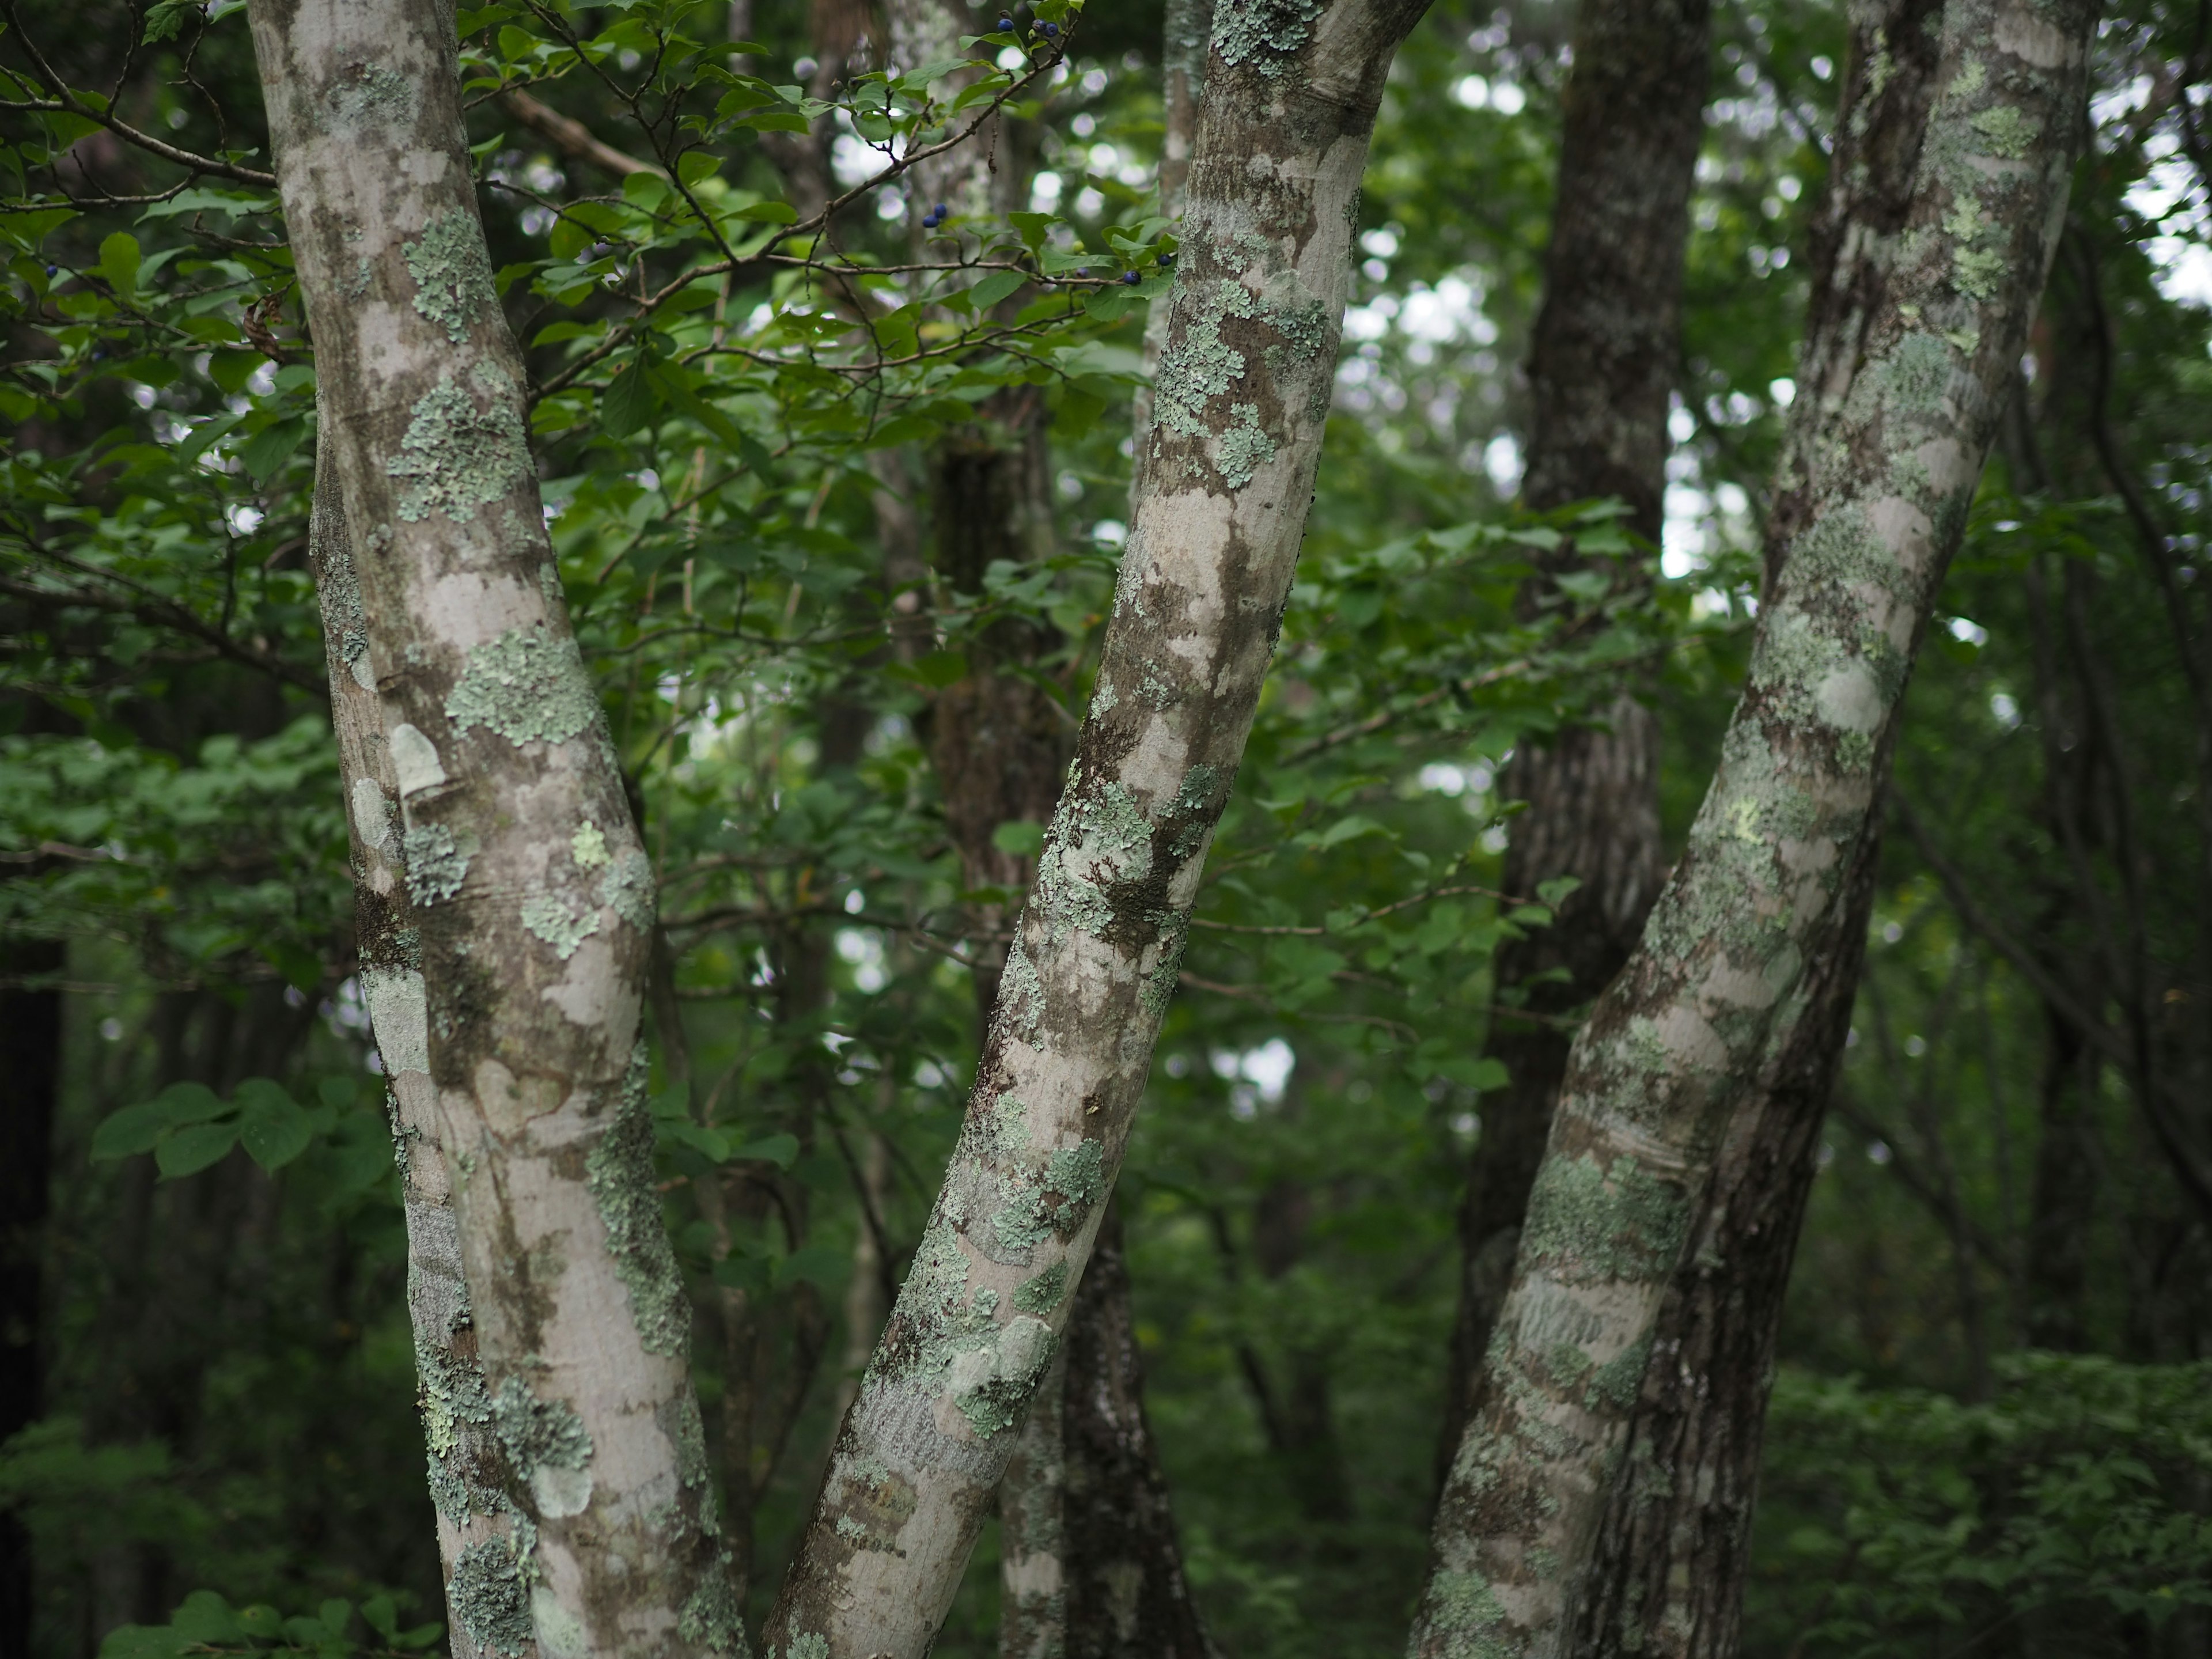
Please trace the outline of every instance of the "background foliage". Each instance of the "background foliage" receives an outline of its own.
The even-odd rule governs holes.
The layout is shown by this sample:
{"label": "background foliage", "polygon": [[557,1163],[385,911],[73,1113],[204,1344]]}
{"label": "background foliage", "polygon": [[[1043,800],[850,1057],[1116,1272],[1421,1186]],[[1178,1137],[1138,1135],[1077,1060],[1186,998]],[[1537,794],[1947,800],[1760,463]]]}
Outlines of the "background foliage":
{"label": "background foliage", "polygon": [[[728,1504],[757,1538],[756,1613],[927,1208],[973,1065],[968,957],[1009,894],[963,890],[927,753],[932,701],[1011,619],[1052,642],[1024,672],[1081,711],[1125,519],[1143,303],[1165,284],[1156,6],[1018,12],[960,110],[932,100],[944,67],[883,64],[866,10],[759,1],[501,4],[463,12],[471,132],[497,281],[531,368],[535,437],[566,591],[655,858],[680,1017],[658,1050],[668,1214],[699,1297],[696,1361]],[[305,569],[313,371],[272,197],[244,21],[235,3],[15,4],[1,36],[0,997],[59,986],[63,1082],[39,1316],[46,1409],[0,1448],[0,1492],[35,1545],[38,1652],[417,1651],[441,1613],[403,1310],[404,1253],[374,1060],[352,976],[348,870],[312,584]],[[1498,1069],[1479,1059],[1492,950],[1548,896],[1498,892],[1503,757],[1643,672],[1666,725],[1665,816],[1678,838],[1696,809],[1740,672],[1778,416],[1791,397],[1806,217],[1821,187],[1843,20],[1796,0],[1717,8],[1715,99],[1693,206],[1687,328],[1662,573],[1649,603],[1513,599],[1532,546],[1613,535],[1602,503],[1546,523],[1515,507],[1523,394],[1516,374],[1539,295],[1569,10],[1532,0],[1494,12],[1440,3],[1401,56],[1377,134],[1328,453],[1282,642],[1121,1186],[1149,1392],[1204,1613],[1231,1654],[1397,1651],[1422,1565],[1461,1168]],[[2203,21],[2165,0],[2128,0],[2104,27],[2094,142],[2011,426],[1929,643],[1899,766],[1869,966],[1792,1291],[1766,1465],[1747,1652],[2202,1652],[2212,1629]],[[930,447],[1050,411],[1051,547],[977,580],[886,565],[887,498],[927,523]],[[897,146],[951,134],[997,99],[1026,204],[939,233],[904,173],[876,177]],[[993,1650],[996,1544],[987,1535],[939,1651]],[[506,94],[527,87],[628,166],[543,137]],[[733,1358],[725,1291],[765,1309],[758,1354]],[[717,1410],[736,1381],[756,1398],[756,1431],[733,1445]],[[733,1196],[726,1237],[690,1193],[715,1181]]]}

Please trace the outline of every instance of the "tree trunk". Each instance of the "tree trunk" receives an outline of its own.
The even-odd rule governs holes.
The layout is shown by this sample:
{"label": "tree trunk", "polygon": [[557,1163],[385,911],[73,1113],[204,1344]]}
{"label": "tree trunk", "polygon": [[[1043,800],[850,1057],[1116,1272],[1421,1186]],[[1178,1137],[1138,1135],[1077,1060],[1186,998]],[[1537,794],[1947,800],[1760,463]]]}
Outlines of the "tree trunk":
{"label": "tree trunk", "polygon": [[1883,787],[1905,684],[2005,400],[2054,245],[2076,145],[2092,8],[2078,2],[2046,12],[2020,0],[1904,0],[1862,24],[1814,267],[1818,278],[1767,548],[1769,577],[1747,679],[1710,793],[1633,957],[1576,1042],[1521,1240],[1519,1260],[1442,1504],[1411,1651],[1421,1656],[1623,1650],[1724,1656],[1735,1651],[1752,1484],[1780,1297],[1863,945]]}
{"label": "tree trunk", "polygon": [[[1001,1659],[1195,1659],[1212,1651],[1190,1598],[1158,1451],[1143,1410],[1142,1376],[1118,1209],[1110,1208],[1063,1333],[1063,1352],[1027,1417],[1001,1486]],[[1168,0],[1163,36],[1164,127],[1158,189],[1163,215],[1181,217],[1212,10],[1212,0]],[[1133,426],[1141,446],[1151,425],[1150,375],[1157,368],[1170,306],[1155,304],[1147,318],[1144,351],[1147,383],[1133,401]]]}
{"label": "tree trunk", "polygon": [[[1679,370],[1680,294],[1687,212],[1709,74],[1710,0],[1590,0],[1577,15],[1542,309],[1535,323],[1528,374],[1533,406],[1523,499],[1538,510],[1613,495],[1628,507],[1627,526],[1656,546],[1662,533],[1669,401]],[[1654,715],[1624,687],[1595,724],[1517,747],[1502,782],[1504,796],[1528,804],[1512,823],[1504,876],[1505,891],[1529,896],[1547,880],[1572,876],[1583,884],[1559,908],[1552,925],[1500,946],[1492,963],[1498,1002],[1488,1051],[1507,1068],[1508,1085],[1486,1100],[1461,1212],[1462,1278],[1437,1460],[1439,1486],[1464,1424],[1470,1389],[1510,1279],[1516,1246],[1567,1060],[1572,1018],[1600,994],[1627,960],[1664,874],[1657,800],[1657,726]],[[1571,544],[1547,559],[1522,596],[1531,611],[1562,574],[1597,565],[1620,580],[1640,575],[1576,556]]]}
{"label": "tree trunk", "polygon": [[[60,978],[65,967],[65,947],[59,940],[18,939],[0,946],[0,1444],[35,1420],[42,1409],[42,1285],[52,1134],[61,1084],[64,1029],[62,994],[58,987],[23,981]],[[31,1653],[33,1603],[32,1540],[20,1515],[0,1510],[0,1654]]]}
{"label": "tree trunk", "polygon": [[362,653],[399,794],[398,854],[413,908],[424,1000],[420,1025],[387,1011],[380,1034],[396,1073],[424,1073],[447,1170],[489,1425],[512,1465],[498,1498],[507,1530],[461,1550],[448,1594],[466,1639],[497,1653],[737,1653],[745,1645],[723,1563],[696,1401],[685,1371],[690,1310],[661,1221],[639,1024],[653,921],[653,878],[625,799],[605,719],[570,631],[526,436],[521,360],[492,289],[461,119],[452,11],[436,0],[256,0],[249,12],[288,227],[317,354],[325,447],[338,480],[361,595]]}
{"label": "tree trunk", "polygon": [[1310,501],[1348,277],[1357,188],[1387,68],[1421,0],[1342,0],[1322,9],[1232,6],[1218,16],[1191,174],[1188,219],[1134,518],[1093,701],[1010,953],[963,1134],[911,1273],[839,1441],[822,1496],[764,1637],[775,1659],[909,1659],[926,1651],[949,1603],[1029,1402],[1047,1371],[1126,1142],[1172,984],[1203,860],[1245,744]]}
{"label": "tree trunk", "polygon": [[435,1090],[428,1072],[427,1018],[419,932],[404,879],[398,821],[398,781],[369,664],[365,614],[331,444],[319,450],[308,556],[321,605],[333,729],[339,756],[355,878],[357,977],[384,1072],[402,1188],[408,1249],[407,1297],[428,1453],[427,1466],[456,1659],[474,1659],[493,1649],[464,1621],[468,1580],[458,1570],[468,1550],[483,1545],[512,1551],[513,1520],[502,1493],[510,1476],[492,1421],[491,1399],[477,1356]]}

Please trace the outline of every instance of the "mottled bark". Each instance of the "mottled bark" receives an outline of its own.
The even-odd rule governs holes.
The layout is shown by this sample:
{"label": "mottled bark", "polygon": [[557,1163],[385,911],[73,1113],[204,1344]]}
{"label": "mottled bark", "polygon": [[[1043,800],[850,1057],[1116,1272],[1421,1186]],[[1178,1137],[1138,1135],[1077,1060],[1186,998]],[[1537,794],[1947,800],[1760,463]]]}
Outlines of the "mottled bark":
{"label": "mottled bark", "polygon": [[319,451],[308,556],[321,606],[333,726],[346,805],[355,888],[356,975],[386,1077],[408,1242],[407,1297],[425,1433],[428,1489],[434,1504],[455,1659],[474,1659],[489,1650],[465,1625],[451,1589],[464,1553],[489,1541],[509,1549],[514,1520],[500,1497],[510,1474],[491,1425],[490,1396],[478,1361],[434,1087],[427,1067],[427,1010],[421,966],[421,943],[401,864],[398,778],[369,664],[365,615],[330,445]]}
{"label": "mottled bark", "polygon": [[347,663],[368,676],[399,801],[393,836],[411,903],[423,1000],[420,1022],[383,1012],[378,1038],[393,1073],[420,1073],[447,1174],[489,1424],[513,1477],[465,1500],[504,1518],[502,1534],[465,1547],[455,1561],[447,1597],[467,1642],[499,1654],[734,1653],[745,1645],[724,1565],[697,1407],[685,1370],[690,1310],[660,1219],[639,1024],[653,920],[653,876],[629,810],[604,717],[570,630],[526,436],[522,361],[494,295],[468,165],[451,10],[436,0],[258,0],[249,9],[288,229],[317,354],[323,453],[335,471],[354,552],[363,650]]}
{"label": "mottled bark", "polygon": [[[1001,1659],[1073,1659],[1080,1655],[1174,1659],[1212,1651],[1190,1599],[1157,1445],[1143,1411],[1142,1381],[1118,1212],[1110,1209],[1063,1333],[1063,1352],[1031,1407],[1001,1486]],[[1212,10],[1212,0],[1168,0],[1163,37],[1164,129],[1158,191],[1163,215],[1181,218]],[[1151,385],[1165,338],[1169,304],[1151,307],[1142,349],[1147,383],[1132,402],[1134,437],[1142,445],[1152,424]]]}
{"label": "mottled bark", "polygon": [[1236,4],[1218,12],[1189,188],[1187,225],[1136,507],[1096,691],[1009,956],[962,1137],[911,1273],[838,1443],[821,1499],[763,1638],[778,1659],[920,1656],[940,1624],[1024,1414],[1049,1364],[1125,1145],[1172,985],[1203,860],[1247,739],[1312,495],[1346,288],[1358,185],[1390,58],[1422,9],[1419,0],[1342,0],[1322,9]]}
{"label": "mottled bark", "polygon": [[[1612,496],[1628,507],[1627,526],[1655,545],[1662,534],[1669,402],[1680,367],[1680,295],[1687,214],[1709,74],[1710,0],[1590,0],[1577,15],[1541,308],[1535,322],[1528,371],[1531,411],[1523,500],[1537,510]],[[1500,945],[1492,966],[1499,1001],[1487,1048],[1510,1080],[1485,1100],[1461,1212],[1462,1276],[1438,1450],[1439,1486],[1461,1434],[1475,1375],[1509,1283],[1516,1244],[1567,1059],[1573,1017],[1598,996],[1628,959],[1664,874],[1657,800],[1657,726],[1653,714],[1624,688],[1592,723],[1519,745],[1502,779],[1504,797],[1528,804],[1512,823],[1503,879],[1507,891],[1531,895],[1546,881],[1571,876],[1583,884],[1557,910],[1553,925]],[[1570,543],[1546,559],[1522,597],[1532,615],[1564,574],[1595,567],[1620,581],[1639,579],[1613,562],[1579,557]]]}
{"label": "mottled bark", "polygon": [[1424,1656],[1622,1650],[1724,1655],[1735,1650],[1739,1578],[1775,1316],[1863,940],[1881,794],[1905,684],[2000,416],[2060,225],[2076,143],[2092,7],[2001,0],[1907,1],[1864,20],[1816,260],[1817,284],[1767,547],[1769,579],[1747,681],[1711,788],[1636,952],[1575,1043],[1505,1302],[1442,1504],[1411,1651]]}
{"label": "mottled bark", "polygon": [[[64,1029],[62,992],[53,985],[65,967],[65,948],[58,940],[17,939],[0,945],[0,1444],[36,1419],[42,1407],[42,1284],[52,1141],[60,1087]],[[0,1654],[30,1653],[33,1614],[32,1542],[28,1528],[13,1510],[0,1510]]]}

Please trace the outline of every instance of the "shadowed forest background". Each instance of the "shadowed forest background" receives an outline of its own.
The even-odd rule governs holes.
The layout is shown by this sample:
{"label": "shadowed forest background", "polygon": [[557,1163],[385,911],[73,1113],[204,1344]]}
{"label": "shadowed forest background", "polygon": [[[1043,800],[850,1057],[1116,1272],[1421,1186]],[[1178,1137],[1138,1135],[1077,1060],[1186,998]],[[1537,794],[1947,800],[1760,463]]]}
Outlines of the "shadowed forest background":
{"label": "shadowed forest background", "polygon": [[[1819,199],[1841,76],[1844,20],[1797,0],[1727,0],[1692,203],[1683,342],[1658,547],[1624,532],[1604,502],[1546,514],[1519,503],[1528,333],[1540,301],[1570,5],[1438,3],[1398,55],[1360,204],[1358,268],[1311,526],[1251,745],[1208,870],[1118,1199],[1145,1386],[1194,1598],[1231,1656],[1346,1659],[1401,1650],[1435,1498],[1461,1197],[1486,1100],[1506,1083],[1490,1034],[1527,994],[1495,990],[1501,942],[1528,937],[1568,895],[1504,891],[1515,746],[1601,714],[1625,686],[1656,712],[1670,857],[1699,805],[1743,672],[1781,414],[1794,395],[1808,215]],[[404,1298],[405,1244],[378,1065],[357,978],[343,804],[311,577],[313,376],[271,195],[221,179],[181,181],[95,120],[0,109],[0,1650],[56,1659],[160,1625],[196,1592],[272,1608],[234,1642],[381,1650],[430,1644],[444,1615]],[[651,30],[679,24],[769,80],[825,98],[884,38],[865,0],[463,10],[484,226],[502,299],[543,391],[532,434],[562,579],[659,883],[665,958],[649,1024],[665,1212],[696,1311],[694,1363],[725,1511],[764,1611],[892,1293],[904,1277],[957,1130],[976,1059],[975,962],[1016,904],[1042,824],[998,825],[1006,875],[964,877],[929,758],[972,660],[989,659],[1071,732],[1087,702],[1127,515],[1145,301],[1162,292],[1158,4],[1107,3],[1009,127],[997,185],[1041,269],[1132,280],[1090,293],[1073,325],[1048,298],[1011,322],[1004,356],[885,404],[810,392],[845,323],[785,276],[702,287],[643,344],[611,335],[618,301],[682,256],[664,169],[637,161],[654,100],[614,90],[659,72]],[[1767,1431],[1743,1650],[1759,1658],[1974,1654],[2212,1656],[2212,633],[2202,570],[2212,471],[2212,10],[2148,0],[2109,9],[2092,67],[2091,131],[2051,283],[1945,602],[1910,691],[1879,896],[1840,1082],[1798,1247]],[[6,6],[0,75],[18,105],[50,83],[112,89],[113,112],[202,155],[265,147],[246,21],[230,0]],[[851,117],[811,116],[735,89],[674,175],[761,226],[787,222],[810,144],[841,189],[875,169]],[[1018,544],[968,532],[981,520],[921,458],[1033,404]],[[937,1653],[997,1650],[996,1530],[987,1530]],[[1522,579],[1565,531],[1650,586],[1565,582],[1533,608]],[[886,260],[907,246],[908,199],[864,195],[841,222]],[[985,320],[1018,285],[939,302],[912,345]],[[535,82],[572,27],[606,77]],[[903,533],[930,563],[902,574],[885,538]]]}

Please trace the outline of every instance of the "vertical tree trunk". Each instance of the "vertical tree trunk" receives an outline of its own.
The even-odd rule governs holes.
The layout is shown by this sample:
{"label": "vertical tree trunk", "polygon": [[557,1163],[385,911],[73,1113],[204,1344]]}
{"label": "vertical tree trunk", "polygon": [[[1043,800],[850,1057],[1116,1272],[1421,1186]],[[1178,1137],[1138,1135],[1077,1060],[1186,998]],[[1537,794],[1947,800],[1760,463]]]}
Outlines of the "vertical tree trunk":
{"label": "vertical tree trunk", "polygon": [[460,1551],[448,1592],[466,1638],[498,1654],[738,1653],[745,1645],[724,1566],[698,1410],[686,1370],[690,1310],[660,1218],[639,1022],[654,915],[652,866],[637,839],[605,721],[568,623],[526,436],[521,360],[495,297],[468,166],[451,9],[436,0],[256,0],[249,12],[288,227],[314,342],[325,417],[319,439],[337,475],[361,594],[365,661],[399,794],[398,848],[413,911],[424,999],[420,1028],[386,1013],[379,1040],[420,1030],[422,1047],[393,1066],[427,1073],[446,1163],[490,1427],[510,1462],[502,1498],[509,1530]]}
{"label": "vertical tree trunk", "polygon": [[[1538,510],[1613,495],[1627,505],[1629,527],[1656,546],[1662,532],[1669,403],[1679,370],[1680,292],[1687,216],[1709,74],[1710,0],[1589,0],[1577,15],[1542,307],[1533,334],[1528,376],[1533,406],[1523,499]],[[1499,997],[1488,1050],[1508,1071],[1508,1085],[1486,1100],[1461,1213],[1462,1286],[1449,1363],[1438,1485],[1464,1425],[1469,1391],[1504,1296],[1571,1039],[1566,1019],[1595,999],[1629,957],[1664,872],[1657,804],[1657,729],[1655,716],[1624,687],[1604,711],[1602,722],[1518,746],[1504,779],[1504,793],[1528,805],[1512,823],[1504,876],[1505,890],[1523,895],[1560,876],[1581,881],[1547,927],[1501,946],[1492,965]],[[1531,610],[1562,574],[1598,563],[1618,580],[1638,578],[1575,555],[1571,544],[1549,558],[1522,598]]]}
{"label": "vertical tree trunk", "polygon": [[1243,750],[1310,501],[1346,289],[1357,188],[1388,66],[1421,0],[1337,0],[1333,5],[1229,5],[1218,13],[1191,175],[1188,216],[1136,508],[1096,692],[1008,959],[961,1139],[912,1271],[839,1441],[821,1499],[763,1637],[775,1659],[909,1659],[924,1652],[941,1620],[1030,1399],[1047,1371],[1123,1150],[1172,984],[1204,856]]}
{"label": "vertical tree trunk", "polygon": [[447,1162],[428,1060],[428,1028],[419,935],[401,864],[398,778],[370,667],[366,620],[331,444],[319,449],[308,555],[321,606],[333,726],[346,800],[355,890],[356,973],[385,1076],[402,1189],[408,1249],[407,1295],[443,1578],[447,1586],[449,1630],[456,1659],[473,1659],[494,1650],[465,1623],[468,1579],[458,1571],[468,1550],[484,1546],[512,1552],[514,1520],[503,1494],[510,1474],[491,1422],[491,1398],[478,1362]]}
{"label": "vertical tree trunk", "polygon": [[1519,1260],[1441,1506],[1412,1652],[1423,1656],[1625,1650],[1724,1656],[1735,1651],[1751,1488],[1780,1297],[1863,942],[1881,795],[1905,684],[2005,400],[2063,215],[2094,9],[2008,0],[1905,0],[1862,21],[1815,267],[1820,271],[1767,550],[1769,578],[1747,679],[1710,793],[1633,957],[1576,1042],[1522,1237]]}
{"label": "vertical tree trunk", "polygon": [[[57,985],[24,982],[59,979],[65,966],[65,948],[58,940],[18,939],[0,946],[0,1444],[36,1419],[42,1409],[42,1284],[52,1133],[61,1085],[64,1028],[62,993]],[[31,1653],[33,1601],[32,1540],[22,1518],[11,1510],[0,1510],[0,1654]]]}

